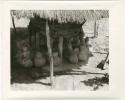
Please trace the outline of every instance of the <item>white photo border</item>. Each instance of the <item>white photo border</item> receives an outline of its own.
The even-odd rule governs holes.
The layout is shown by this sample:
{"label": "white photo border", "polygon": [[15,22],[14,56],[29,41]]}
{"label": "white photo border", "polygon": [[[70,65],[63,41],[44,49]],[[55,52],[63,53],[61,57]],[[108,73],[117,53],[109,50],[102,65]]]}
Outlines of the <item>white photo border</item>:
{"label": "white photo border", "polygon": [[[123,78],[122,75],[123,65],[122,56],[123,48],[121,43],[123,42],[122,29],[121,31],[122,23],[121,25],[122,19],[122,6],[121,2],[117,1],[70,1],[26,1],[17,1],[19,2],[14,1],[12,2],[4,2],[3,7],[3,25],[2,34],[3,52],[2,56],[3,56],[2,68],[3,80],[3,87],[4,97],[9,98],[20,98],[18,97],[28,98],[30,95],[30,98],[38,97],[43,98],[58,97],[67,98],[65,97],[77,98],[81,98],[82,97],[86,98],[102,97],[100,98],[114,97],[120,97],[122,93],[123,88],[123,84],[122,82]],[[53,90],[45,91],[14,91],[11,89],[10,82],[10,56],[10,10],[34,10],[32,9],[39,10],[87,10],[91,9],[98,10],[109,10],[109,54],[110,52],[109,61],[110,59],[109,68],[109,75],[110,79],[109,86],[109,91],[86,91],[82,90],[78,91],[57,91]]]}

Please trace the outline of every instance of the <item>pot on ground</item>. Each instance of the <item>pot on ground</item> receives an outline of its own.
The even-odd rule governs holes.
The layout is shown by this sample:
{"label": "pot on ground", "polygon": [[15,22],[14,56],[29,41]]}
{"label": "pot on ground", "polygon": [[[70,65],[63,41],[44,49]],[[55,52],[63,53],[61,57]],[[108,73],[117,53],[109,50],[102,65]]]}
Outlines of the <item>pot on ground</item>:
{"label": "pot on ground", "polygon": [[87,47],[85,46],[80,46],[80,51],[78,55],[79,62],[80,61],[87,61],[89,57],[89,51]]}
{"label": "pot on ground", "polygon": [[54,52],[53,55],[53,65],[56,66],[60,65],[62,63],[62,59],[58,56],[58,52]]}
{"label": "pot on ground", "polygon": [[45,65],[46,64],[46,60],[42,53],[40,52],[36,52],[34,59],[34,63],[35,67],[41,67]]}
{"label": "pot on ground", "polygon": [[78,56],[77,56],[79,51],[76,49],[73,51],[72,52],[69,57],[69,59],[70,63],[74,64],[78,63]]}
{"label": "pot on ground", "polygon": [[23,59],[21,63],[22,66],[26,68],[28,68],[32,67],[33,63],[32,63],[31,59]]}

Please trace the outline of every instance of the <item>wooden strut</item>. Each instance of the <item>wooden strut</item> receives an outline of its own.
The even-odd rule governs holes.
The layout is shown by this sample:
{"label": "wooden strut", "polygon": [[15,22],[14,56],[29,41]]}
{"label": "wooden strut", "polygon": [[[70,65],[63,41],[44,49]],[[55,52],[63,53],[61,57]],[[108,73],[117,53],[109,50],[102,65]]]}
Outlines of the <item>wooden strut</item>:
{"label": "wooden strut", "polygon": [[46,31],[47,45],[49,55],[50,65],[50,78],[51,88],[55,87],[54,86],[54,80],[53,76],[54,76],[53,63],[53,58],[51,46],[51,42],[50,39],[51,41],[50,37],[51,38],[49,33],[49,29],[48,20],[46,20]]}

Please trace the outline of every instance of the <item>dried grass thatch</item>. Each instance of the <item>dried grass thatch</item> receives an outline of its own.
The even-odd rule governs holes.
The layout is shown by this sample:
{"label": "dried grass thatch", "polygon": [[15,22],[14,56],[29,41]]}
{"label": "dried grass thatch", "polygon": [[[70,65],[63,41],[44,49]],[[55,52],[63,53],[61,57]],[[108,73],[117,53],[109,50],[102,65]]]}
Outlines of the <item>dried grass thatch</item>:
{"label": "dried grass thatch", "polygon": [[83,20],[84,22],[84,18],[88,20],[98,19],[102,18],[106,18],[109,17],[109,11],[107,10],[11,10],[11,14],[16,16],[18,18],[25,17],[30,18],[34,17],[34,14],[36,14],[40,16],[42,18],[48,19],[51,20],[55,20],[55,19],[59,21],[57,22],[73,22],[82,23]]}

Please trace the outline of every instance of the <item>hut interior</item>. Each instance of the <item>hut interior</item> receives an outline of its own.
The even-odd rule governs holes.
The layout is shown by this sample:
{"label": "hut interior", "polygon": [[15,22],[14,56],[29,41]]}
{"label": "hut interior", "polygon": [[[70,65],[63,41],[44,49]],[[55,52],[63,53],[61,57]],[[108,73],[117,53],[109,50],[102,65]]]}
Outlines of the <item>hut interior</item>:
{"label": "hut interior", "polygon": [[[70,22],[66,22],[68,23],[63,22],[61,23],[57,21],[59,20],[48,20],[49,32],[50,36],[51,46],[53,54],[53,55],[55,59],[54,65],[57,65],[61,63],[64,57],[65,58],[71,63],[78,63],[78,59],[77,56],[80,50],[82,51],[83,49],[80,49],[81,45],[85,49],[88,50],[85,43],[84,36],[84,31],[82,29],[82,25],[86,22],[85,18],[82,23]],[[45,53],[47,50],[47,46],[46,31],[46,20],[48,19],[41,18],[37,15],[34,16],[34,17],[30,19],[30,22],[28,26],[29,34],[29,39],[31,48],[33,48],[33,51],[38,52],[38,51],[41,52],[41,51],[44,52],[45,54],[44,55],[48,53]],[[75,52],[76,48],[78,50]],[[86,55],[81,55],[84,56]]]}

